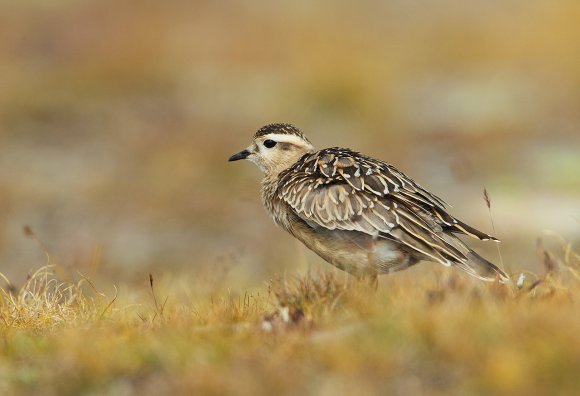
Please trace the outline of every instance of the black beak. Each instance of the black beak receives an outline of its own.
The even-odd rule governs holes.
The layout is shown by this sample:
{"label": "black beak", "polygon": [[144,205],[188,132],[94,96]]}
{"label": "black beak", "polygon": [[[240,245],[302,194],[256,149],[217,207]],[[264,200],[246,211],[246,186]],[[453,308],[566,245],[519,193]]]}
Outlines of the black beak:
{"label": "black beak", "polygon": [[245,159],[251,154],[248,150],[244,150],[231,156],[228,161],[235,161]]}

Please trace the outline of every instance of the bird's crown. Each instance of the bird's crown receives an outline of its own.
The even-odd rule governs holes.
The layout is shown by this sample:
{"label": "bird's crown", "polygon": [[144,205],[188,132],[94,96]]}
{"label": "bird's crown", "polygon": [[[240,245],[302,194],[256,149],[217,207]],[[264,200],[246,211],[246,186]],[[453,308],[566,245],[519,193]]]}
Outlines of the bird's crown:
{"label": "bird's crown", "polygon": [[270,134],[280,134],[293,135],[298,137],[309,143],[309,141],[299,128],[291,124],[283,123],[274,123],[263,126],[254,134],[254,139],[263,136]]}

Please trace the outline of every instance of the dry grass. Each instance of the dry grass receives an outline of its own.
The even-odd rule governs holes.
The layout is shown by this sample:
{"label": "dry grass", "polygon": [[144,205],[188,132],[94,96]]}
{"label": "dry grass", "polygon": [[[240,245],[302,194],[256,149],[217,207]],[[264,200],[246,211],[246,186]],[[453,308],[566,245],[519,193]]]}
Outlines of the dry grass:
{"label": "dry grass", "polygon": [[3,395],[24,394],[64,395],[69,394],[339,394],[574,394],[580,384],[577,375],[580,365],[580,317],[578,311],[580,256],[563,240],[560,251],[547,251],[538,243],[538,250],[546,271],[540,275],[529,273],[510,288],[497,284],[481,284],[446,270],[418,277],[412,271],[383,279],[377,294],[341,274],[329,273],[274,279],[262,288],[238,296],[216,292],[188,300],[169,283],[158,282],[151,276],[148,290],[132,292],[120,297],[102,295],[86,276],[75,283],[59,280],[72,277],[53,264],[34,272],[20,289],[11,286],[6,278],[0,300],[0,332],[3,343],[0,359],[0,391]]}

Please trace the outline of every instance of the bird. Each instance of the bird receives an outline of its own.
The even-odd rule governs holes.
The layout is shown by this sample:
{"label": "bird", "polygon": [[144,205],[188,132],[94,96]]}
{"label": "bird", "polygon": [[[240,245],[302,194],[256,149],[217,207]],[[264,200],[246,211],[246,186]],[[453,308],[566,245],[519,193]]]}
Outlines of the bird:
{"label": "bird", "polygon": [[250,160],[264,173],[261,184],[261,198],[266,209],[276,223],[327,262],[359,279],[367,279],[376,286],[378,276],[406,269],[422,261],[435,262],[447,267],[457,268],[482,281],[507,283],[511,280],[504,271],[478,254],[457,236],[464,235],[481,240],[500,242],[496,238],[472,227],[448,213],[448,204],[391,164],[346,148],[334,147],[317,150],[298,127],[285,123],[273,123],[261,127],[254,135],[249,147],[231,156],[228,161]]}

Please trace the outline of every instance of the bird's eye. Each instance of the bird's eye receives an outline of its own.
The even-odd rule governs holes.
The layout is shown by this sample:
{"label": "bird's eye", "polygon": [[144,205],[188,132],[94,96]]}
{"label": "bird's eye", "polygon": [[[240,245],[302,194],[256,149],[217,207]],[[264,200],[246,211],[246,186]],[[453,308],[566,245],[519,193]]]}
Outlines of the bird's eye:
{"label": "bird's eye", "polygon": [[273,140],[268,139],[263,142],[263,143],[266,148],[270,148],[274,147],[277,143],[277,142]]}

